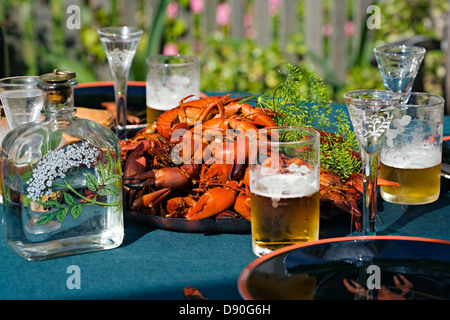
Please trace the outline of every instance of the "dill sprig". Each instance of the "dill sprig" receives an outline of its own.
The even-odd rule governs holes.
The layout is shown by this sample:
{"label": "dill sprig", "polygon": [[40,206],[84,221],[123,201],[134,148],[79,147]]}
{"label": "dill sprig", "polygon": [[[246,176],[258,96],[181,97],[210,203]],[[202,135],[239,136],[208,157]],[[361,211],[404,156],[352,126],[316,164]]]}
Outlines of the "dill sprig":
{"label": "dill sprig", "polygon": [[[354,151],[359,150],[355,134],[351,128],[349,117],[343,109],[334,110],[327,94],[327,90],[322,80],[315,74],[309,74],[306,79],[299,68],[291,64],[285,64],[281,73],[285,75],[285,80],[267,93],[256,98],[258,106],[265,110],[271,115],[278,126],[297,126],[311,128],[322,131],[321,148],[321,169],[336,173],[344,180],[352,174],[361,170],[361,163]],[[329,135],[323,132],[335,133],[335,135]]]}

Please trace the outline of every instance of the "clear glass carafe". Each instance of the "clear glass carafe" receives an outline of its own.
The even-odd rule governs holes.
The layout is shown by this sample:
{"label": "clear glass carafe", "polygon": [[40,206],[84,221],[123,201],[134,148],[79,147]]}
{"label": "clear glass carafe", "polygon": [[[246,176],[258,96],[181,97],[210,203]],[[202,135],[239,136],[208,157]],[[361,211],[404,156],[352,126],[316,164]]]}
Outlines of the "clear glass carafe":
{"label": "clear glass carafe", "polygon": [[42,112],[42,120],[19,126],[6,135],[2,144],[2,180],[5,239],[10,248],[28,260],[40,260],[93,251],[115,248],[122,243],[124,233],[122,195],[122,175],[120,157],[120,144],[114,132],[102,125],[90,120],[75,117],[73,90],[76,84],[75,73],[56,70],[52,73],[41,75],[39,87],[43,91],[44,105]]}

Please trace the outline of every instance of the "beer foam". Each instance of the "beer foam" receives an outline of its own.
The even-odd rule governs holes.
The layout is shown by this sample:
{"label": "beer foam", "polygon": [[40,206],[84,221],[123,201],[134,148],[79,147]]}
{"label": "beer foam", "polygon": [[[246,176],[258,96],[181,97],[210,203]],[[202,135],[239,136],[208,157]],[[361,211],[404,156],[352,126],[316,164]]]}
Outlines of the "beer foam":
{"label": "beer foam", "polygon": [[146,100],[147,106],[157,110],[167,110],[178,106],[181,99],[193,94],[196,96],[185,100],[187,101],[194,100],[199,98],[195,88],[199,87],[199,82],[194,78],[181,76],[176,74],[170,77],[169,77],[162,83],[150,80],[146,87]]}
{"label": "beer foam", "polygon": [[[287,174],[260,175],[257,180],[252,172],[250,172],[250,189],[252,193],[271,198],[276,201],[282,198],[291,198],[309,196],[313,194],[319,190],[319,174],[316,172],[309,172],[306,174],[299,172]],[[301,169],[305,171],[305,168]]]}
{"label": "beer foam", "polygon": [[409,148],[404,148],[400,150],[389,150],[389,152],[382,152],[381,157],[381,162],[386,165],[392,167],[400,169],[422,169],[432,167],[441,164],[441,152],[439,149],[432,147],[429,148],[416,148],[412,150]]}

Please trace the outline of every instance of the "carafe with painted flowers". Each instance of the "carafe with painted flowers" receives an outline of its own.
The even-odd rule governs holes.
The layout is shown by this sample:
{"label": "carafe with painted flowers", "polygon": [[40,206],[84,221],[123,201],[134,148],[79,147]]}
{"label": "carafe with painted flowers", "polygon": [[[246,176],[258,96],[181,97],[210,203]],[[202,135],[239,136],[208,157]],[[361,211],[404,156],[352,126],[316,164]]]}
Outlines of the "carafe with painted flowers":
{"label": "carafe with painted flowers", "polygon": [[43,91],[44,103],[41,120],[17,127],[7,134],[2,143],[2,175],[4,223],[5,238],[8,246],[21,256],[29,260],[41,260],[79,253],[115,248],[122,243],[124,233],[122,195],[122,175],[120,157],[120,144],[114,132],[99,123],[89,120],[75,117],[74,98],[73,90],[76,85],[75,73],[56,70],[52,73],[41,75],[39,87]]}

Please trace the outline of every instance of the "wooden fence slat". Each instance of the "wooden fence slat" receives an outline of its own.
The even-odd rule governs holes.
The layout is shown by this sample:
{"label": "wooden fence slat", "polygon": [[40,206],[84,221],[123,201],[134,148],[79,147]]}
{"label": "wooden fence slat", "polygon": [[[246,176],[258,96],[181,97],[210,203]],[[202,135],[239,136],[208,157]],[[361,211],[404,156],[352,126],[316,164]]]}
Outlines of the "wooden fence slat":
{"label": "wooden fence slat", "polygon": [[139,8],[139,4],[138,1],[123,0],[119,0],[121,1],[118,1],[119,13],[120,11],[119,20],[119,25],[124,25],[129,26],[138,27],[138,22],[136,18],[136,14],[137,14]]}
{"label": "wooden fence slat", "polygon": [[352,46],[351,51],[352,57],[357,57],[360,53],[360,49],[362,38],[363,29],[366,28],[366,24],[367,14],[366,12],[368,7],[376,1],[374,0],[353,0],[353,13],[354,33],[352,37]]}
{"label": "wooden fence slat", "polygon": [[268,0],[258,0],[254,2],[254,23],[257,34],[255,39],[256,43],[264,47],[269,46],[271,39],[271,24],[269,15],[269,11]]}
{"label": "wooden fence slat", "polygon": [[244,20],[246,5],[246,1],[240,0],[229,0],[229,4],[232,8],[231,12],[230,23],[230,35],[234,37],[243,38],[245,38],[245,30],[243,22]]}
{"label": "wooden fence slat", "polygon": [[202,19],[203,19],[202,24],[203,25],[205,34],[210,34],[218,30],[218,28],[216,22],[216,8],[219,3],[219,0],[206,0],[205,3],[204,13]]}
{"label": "wooden fence slat", "polygon": [[50,10],[48,1],[40,0],[35,2],[33,6],[34,16],[36,28],[36,34],[39,40],[39,44],[47,48],[51,48],[53,41],[53,24]]}
{"label": "wooden fence slat", "polygon": [[348,63],[347,42],[347,37],[344,30],[345,25],[347,21],[347,0],[332,0],[331,15],[331,23],[333,28],[333,32],[331,36],[330,61],[334,80],[337,83],[343,83],[345,80]]}
{"label": "wooden fence slat", "polygon": [[303,17],[305,22],[305,42],[310,54],[313,55],[314,59],[308,58],[315,67],[318,74],[321,74],[323,71],[320,65],[317,61],[323,59],[323,37],[322,33],[323,17],[323,2],[315,0],[305,0],[305,16]]}
{"label": "wooden fence slat", "polygon": [[287,60],[294,64],[299,61],[297,61],[297,57],[295,54],[291,54],[286,51],[286,45],[289,41],[290,37],[294,34],[299,31],[299,23],[298,10],[299,0],[290,0],[288,1],[283,1],[281,5],[280,12],[280,25],[279,29],[280,45],[285,55]]}

